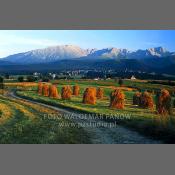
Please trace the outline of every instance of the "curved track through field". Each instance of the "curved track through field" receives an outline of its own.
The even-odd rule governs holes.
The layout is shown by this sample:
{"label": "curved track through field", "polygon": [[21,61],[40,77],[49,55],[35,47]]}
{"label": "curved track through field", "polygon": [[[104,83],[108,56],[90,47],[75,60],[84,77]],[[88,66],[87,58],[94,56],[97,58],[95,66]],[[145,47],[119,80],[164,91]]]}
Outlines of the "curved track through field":
{"label": "curved track through field", "polygon": [[[110,128],[104,127],[84,127],[84,129],[90,136],[90,138],[91,142],[96,144],[101,143],[108,144],[121,143],[119,144],[125,143],[129,143],[133,144],[135,143],[144,144],[144,143],[148,144],[152,144],[161,143],[160,141],[154,140],[151,139],[141,135],[138,132],[130,130],[122,126],[118,125],[117,126],[117,127]],[[19,100],[33,104],[35,104],[39,105],[43,107],[49,108],[57,111],[63,114],[70,115],[77,115],[79,114],[74,111],[72,109],[72,111],[60,108],[61,107],[56,107],[42,103],[36,101],[30,100],[25,99],[16,95],[12,92],[8,94],[9,97],[15,100]],[[101,120],[89,119],[84,119],[76,117],[76,119],[71,119],[74,121],[72,122],[81,123],[87,123],[91,122],[92,123],[96,123],[100,121]]]}

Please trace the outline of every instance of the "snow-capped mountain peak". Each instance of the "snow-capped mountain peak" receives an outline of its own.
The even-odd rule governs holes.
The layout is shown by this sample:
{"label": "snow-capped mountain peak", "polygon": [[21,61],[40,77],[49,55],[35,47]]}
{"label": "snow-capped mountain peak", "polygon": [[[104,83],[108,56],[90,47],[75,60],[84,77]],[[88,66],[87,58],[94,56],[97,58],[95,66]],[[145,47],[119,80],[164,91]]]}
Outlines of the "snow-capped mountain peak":
{"label": "snow-capped mountain peak", "polygon": [[80,59],[78,58],[88,59],[89,57],[97,59],[103,58],[120,59],[126,58],[129,59],[142,59],[156,57],[162,57],[169,56],[175,54],[166,50],[165,48],[161,47],[151,48],[144,50],[128,51],[130,50],[112,47],[101,49],[82,49],[81,47],[73,45],[59,45],[61,46],[56,46],[50,47],[43,49],[39,49],[13,55],[4,58],[4,60],[17,63],[32,63],[51,62],[66,59]]}

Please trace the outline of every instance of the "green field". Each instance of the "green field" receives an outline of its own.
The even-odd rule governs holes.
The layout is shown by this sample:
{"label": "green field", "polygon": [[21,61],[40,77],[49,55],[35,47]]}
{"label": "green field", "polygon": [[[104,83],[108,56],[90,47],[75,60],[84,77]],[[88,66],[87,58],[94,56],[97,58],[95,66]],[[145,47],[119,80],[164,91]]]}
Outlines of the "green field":
{"label": "green field", "polygon": [[[138,81],[124,80],[124,85],[120,87],[117,81],[111,79],[109,80],[52,80],[50,83],[56,84],[60,95],[63,85],[70,85],[72,88],[75,84],[80,86],[80,96],[74,96],[69,100],[55,99],[38,95],[37,88],[38,83],[19,83],[15,81],[13,82],[5,82],[5,91],[4,95],[0,95],[0,143],[91,143],[91,135],[87,133],[85,128],[77,127],[60,127],[59,124],[63,122],[72,123],[70,120],[62,118],[59,120],[43,118],[44,114],[59,114],[59,112],[49,108],[20,99],[12,98],[14,97],[7,95],[11,92],[14,92],[18,96],[23,98],[61,108],[71,112],[75,112],[83,114],[99,114],[96,116],[103,116],[103,119],[108,122],[115,121],[119,125],[135,131],[152,139],[163,141],[165,143],[175,143],[175,110],[173,107],[173,112],[171,116],[164,117],[157,114],[154,104],[154,110],[144,109],[132,104],[132,99],[135,92],[139,90],[143,91],[147,90],[152,92],[153,99],[155,99],[154,91],[165,88],[172,92],[174,91],[174,87],[165,85],[156,84],[152,84],[145,81]],[[83,93],[87,87],[96,87],[94,88],[102,87],[104,90],[104,98],[96,101],[98,102],[94,105],[82,104]],[[125,93],[125,108],[122,110],[109,108],[110,94],[115,88],[120,88]],[[172,93],[172,102],[175,98]]]}
{"label": "green field", "polygon": [[57,116],[59,114],[57,111],[47,108],[31,103],[21,100],[14,99],[6,97],[1,95],[0,98],[0,142],[5,144],[9,143],[13,143],[17,144],[22,143],[38,144],[43,143],[82,143],[90,143],[89,137],[85,131],[82,128],[74,127],[59,126],[60,123],[70,123],[70,121],[63,118],[59,118],[59,120],[52,119],[44,116],[48,114]]}
{"label": "green field", "polygon": [[[95,80],[87,81],[81,80],[77,81],[73,81],[69,80],[69,81],[62,80],[57,82],[58,90],[60,92],[63,85],[69,85],[74,86],[72,85],[78,84],[81,89],[81,94],[77,97],[73,96],[70,100],[52,99],[52,98],[40,96],[37,94],[36,87],[32,90],[27,91],[17,91],[17,94],[23,97],[31,99],[48,104],[65,108],[82,112],[98,114],[102,114],[108,117],[115,116],[118,123],[125,126],[138,131],[143,134],[151,137],[156,139],[160,139],[166,142],[172,142],[175,136],[175,113],[173,108],[173,114],[167,117],[163,117],[157,114],[156,113],[155,106],[153,111],[147,109],[143,109],[137,106],[132,105],[132,97],[136,90],[128,91],[127,88],[123,91],[126,97],[125,101],[126,105],[124,110],[110,109],[109,106],[109,95],[114,88],[119,86],[114,80],[102,81],[93,81]],[[82,103],[82,96],[84,91],[86,87],[104,87],[105,97],[101,100],[97,100],[96,105],[88,105]],[[162,85],[158,85],[150,84],[143,82],[133,82],[126,80],[125,85],[131,86],[135,86],[136,83],[139,88],[144,87],[143,91],[150,89],[158,89],[165,88],[172,90],[174,87],[169,87]],[[128,116],[123,119],[118,119],[118,116]]]}

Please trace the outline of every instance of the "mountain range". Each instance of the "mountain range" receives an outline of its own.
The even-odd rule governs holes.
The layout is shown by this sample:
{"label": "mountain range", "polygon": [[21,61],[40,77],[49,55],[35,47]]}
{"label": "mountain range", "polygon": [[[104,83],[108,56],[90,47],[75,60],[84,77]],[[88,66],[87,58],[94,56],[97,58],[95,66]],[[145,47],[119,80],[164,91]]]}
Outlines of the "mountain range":
{"label": "mountain range", "polygon": [[158,58],[168,56],[175,54],[166,50],[166,49],[162,47],[152,48],[144,50],[128,51],[130,50],[124,49],[120,49],[112,47],[113,48],[95,49],[83,49],[77,46],[71,45],[61,45],[63,46],[59,46],[49,47],[44,49],[40,49],[34,50],[28,52],[11,55],[7,57],[2,59],[2,60],[15,63],[26,64],[41,63],[52,62],[60,60],[69,59],[79,59],[83,57],[83,59],[88,58],[96,58],[94,59],[101,58],[122,59],[140,59],[157,57]]}
{"label": "mountain range", "polygon": [[[155,72],[168,73],[175,74],[175,52],[171,52],[162,47],[157,47],[144,50],[139,49],[135,51],[131,51],[127,49],[121,49],[113,47],[109,48],[99,49],[83,49],[78,46],[72,45],[63,45],[61,46],[56,46],[50,47],[43,49],[39,49],[17,54],[11,55],[1,59],[0,62],[0,69],[5,70],[6,67],[11,70],[17,68],[21,70],[31,69],[36,68],[35,70],[42,70],[47,69],[51,70],[70,69],[114,69],[123,70],[127,69],[127,70]],[[19,68],[20,64],[23,66]]]}

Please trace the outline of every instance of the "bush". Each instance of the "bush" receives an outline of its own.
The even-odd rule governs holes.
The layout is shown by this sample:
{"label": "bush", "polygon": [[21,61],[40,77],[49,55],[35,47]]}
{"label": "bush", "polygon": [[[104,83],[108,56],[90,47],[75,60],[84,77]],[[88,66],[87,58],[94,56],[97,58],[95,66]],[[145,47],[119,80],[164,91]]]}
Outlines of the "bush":
{"label": "bush", "polygon": [[80,87],[78,85],[74,85],[76,86],[73,86],[73,95],[78,96],[80,91]]}
{"label": "bush", "polygon": [[125,101],[124,103],[125,99],[125,96],[121,90],[120,89],[116,89],[111,93],[110,98],[110,106],[111,108],[124,109],[124,107]]}
{"label": "bush", "polygon": [[97,99],[102,99],[104,96],[104,92],[103,88],[98,88],[97,91],[96,95]]}
{"label": "bush", "polygon": [[56,85],[51,85],[50,88],[50,97],[53,98],[59,98],[58,90]]}
{"label": "bush", "polygon": [[141,93],[140,92],[136,92],[133,97],[133,105],[140,105],[140,101]]}
{"label": "bush", "polygon": [[156,108],[158,113],[164,115],[171,114],[171,97],[169,91],[165,90],[167,89],[162,89],[164,90],[161,90],[161,93],[157,95],[157,101]]}
{"label": "bush", "polygon": [[139,106],[143,108],[146,108],[153,109],[154,105],[153,99],[151,94],[146,91],[145,92],[141,94],[140,99],[140,105]]}
{"label": "bush", "polygon": [[124,82],[121,78],[120,78],[118,82],[119,85],[122,86],[123,86]]}
{"label": "bush", "polygon": [[173,106],[175,109],[175,99],[173,102]]}
{"label": "bush", "polygon": [[27,76],[27,82],[34,82],[38,79],[31,75],[29,76]]}
{"label": "bush", "polygon": [[0,77],[0,89],[4,89],[4,81],[3,77]]}
{"label": "bush", "polygon": [[45,82],[49,82],[51,80],[47,77],[42,77],[42,81]]}
{"label": "bush", "polygon": [[10,76],[7,72],[5,75],[5,79],[10,79]]}
{"label": "bush", "polygon": [[41,95],[43,94],[43,85],[40,81],[38,84],[38,94]]}
{"label": "bush", "polygon": [[47,97],[49,96],[49,85],[48,84],[44,84],[43,87],[43,95]]}
{"label": "bush", "polygon": [[69,86],[63,86],[62,89],[61,96],[63,100],[67,99],[71,99],[72,93],[71,87]]}
{"label": "bush", "polygon": [[3,83],[4,82],[4,78],[2,77],[0,77],[0,83]]}
{"label": "bush", "polygon": [[95,105],[96,103],[96,89],[92,87],[89,87],[88,89],[87,87],[83,95],[83,103],[88,104],[90,104]]}
{"label": "bush", "polygon": [[19,82],[23,82],[24,81],[24,77],[23,76],[19,76],[18,79]]}

